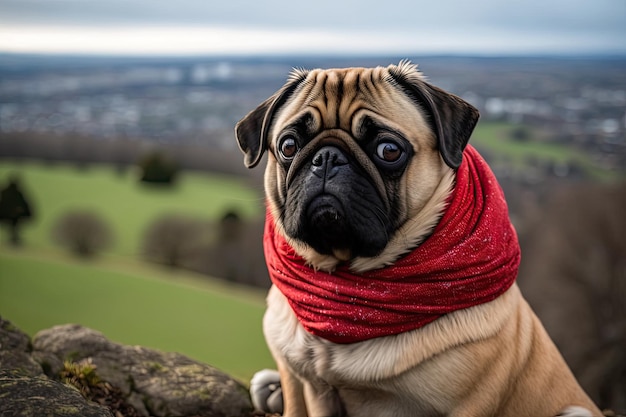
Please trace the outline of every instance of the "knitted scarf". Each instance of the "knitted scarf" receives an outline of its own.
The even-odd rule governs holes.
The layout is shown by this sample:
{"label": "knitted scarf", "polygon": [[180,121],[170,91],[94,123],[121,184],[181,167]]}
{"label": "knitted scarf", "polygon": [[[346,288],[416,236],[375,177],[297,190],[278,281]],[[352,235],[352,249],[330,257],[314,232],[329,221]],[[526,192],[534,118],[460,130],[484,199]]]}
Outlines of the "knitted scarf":
{"label": "knitted scarf", "polygon": [[469,146],[465,149],[462,165],[457,169],[456,184],[449,198],[448,205],[433,233],[415,249],[390,266],[356,275],[350,271],[348,264],[341,264],[331,273],[315,271],[289,245],[280,233],[276,233],[274,220],[268,210],[264,239],[265,256],[272,282],[285,296],[301,324],[308,332],[335,343],[351,343],[399,333],[419,328],[448,313],[491,301],[506,291],[515,281],[520,260],[520,250],[515,230],[509,220],[507,206],[501,189],[489,167],[476,150]]}

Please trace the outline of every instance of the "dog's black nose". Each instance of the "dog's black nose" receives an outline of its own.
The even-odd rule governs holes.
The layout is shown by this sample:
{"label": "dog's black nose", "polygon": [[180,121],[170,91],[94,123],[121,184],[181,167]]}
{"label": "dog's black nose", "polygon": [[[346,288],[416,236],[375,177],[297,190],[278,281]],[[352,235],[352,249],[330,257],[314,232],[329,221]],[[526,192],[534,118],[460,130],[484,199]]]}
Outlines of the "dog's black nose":
{"label": "dog's black nose", "polygon": [[349,163],[348,159],[344,153],[338,148],[334,146],[324,146],[316,152],[312,159],[311,171],[320,178],[331,178],[338,173],[340,167]]}

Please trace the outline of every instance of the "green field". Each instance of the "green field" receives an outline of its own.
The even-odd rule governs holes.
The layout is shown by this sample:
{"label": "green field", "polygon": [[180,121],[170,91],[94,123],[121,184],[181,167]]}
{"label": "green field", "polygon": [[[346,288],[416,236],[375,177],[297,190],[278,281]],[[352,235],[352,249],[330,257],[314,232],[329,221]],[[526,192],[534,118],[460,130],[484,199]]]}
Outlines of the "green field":
{"label": "green field", "polygon": [[46,256],[8,250],[5,245],[0,256],[0,314],[31,335],[44,328],[63,323],[77,323],[101,331],[112,340],[126,344],[136,344],[168,351],[176,351],[210,364],[247,381],[256,370],[273,365],[262,336],[261,322],[264,309],[263,292],[220,283],[179,271],[167,271],[134,263],[107,259],[84,263],[59,254],[54,260]]}
{"label": "green field", "polygon": [[[23,227],[23,247],[16,251],[7,245],[4,232],[0,236],[0,314],[32,335],[39,330],[58,324],[79,323],[102,332],[111,339],[126,344],[139,344],[167,351],[177,351],[215,366],[246,381],[259,368],[273,366],[261,332],[261,320],[264,307],[263,292],[236,287],[217,280],[176,270],[168,270],[140,261],[142,235],[150,223],[163,214],[175,213],[213,221],[227,210],[235,209],[245,217],[262,216],[262,193],[235,177],[182,172],[174,189],[141,185],[131,169],[122,175],[111,167],[95,165],[79,170],[73,164],[0,161],[0,186],[4,186],[10,174],[17,174],[37,217]],[[114,233],[115,241],[110,250],[90,261],[79,261],[62,248],[57,247],[51,238],[51,230],[58,217],[69,209],[92,209],[104,218]]]}
{"label": "green field", "polygon": [[36,212],[35,222],[24,227],[24,240],[37,247],[52,247],[51,231],[59,216],[71,209],[86,209],[99,213],[112,229],[115,243],[110,252],[125,255],[134,255],[140,253],[142,235],[149,224],[160,216],[170,213],[183,214],[202,219],[215,219],[227,210],[234,209],[244,216],[260,216],[262,209],[262,193],[247,186],[238,178],[200,173],[182,172],[174,188],[145,185],[139,182],[136,173],[130,170],[121,175],[112,167],[105,165],[93,165],[83,171],[70,164],[58,164],[52,165],[33,162],[14,163],[0,160],[0,183],[2,187],[10,174],[18,174],[24,189]]}
{"label": "green field", "polygon": [[517,128],[522,127],[508,123],[480,123],[473,134],[470,142],[487,149],[492,153],[506,158],[518,164],[523,164],[526,158],[532,157],[559,162],[565,162],[571,160],[583,161],[585,158],[581,153],[571,148],[565,147],[561,145],[549,143],[543,139],[544,133],[537,130],[537,129],[525,128],[529,133],[529,139],[524,141],[517,141],[512,139],[512,131]]}
{"label": "green field", "polygon": [[[560,164],[574,164],[581,168],[593,180],[609,180],[618,174],[606,170],[584,152],[571,146],[567,146],[553,142],[549,139],[551,134],[539,128],[503,122],[481,122],[477,126],[469,142],[480,150],[487,150],[490,157],[489,163],[494,167],[499,165],[508,167],[511,171],[520,171],[528,168],[529,161]],[[513,132],[520,128],[525,130],[529,136],[527,140],[513,140]]]}

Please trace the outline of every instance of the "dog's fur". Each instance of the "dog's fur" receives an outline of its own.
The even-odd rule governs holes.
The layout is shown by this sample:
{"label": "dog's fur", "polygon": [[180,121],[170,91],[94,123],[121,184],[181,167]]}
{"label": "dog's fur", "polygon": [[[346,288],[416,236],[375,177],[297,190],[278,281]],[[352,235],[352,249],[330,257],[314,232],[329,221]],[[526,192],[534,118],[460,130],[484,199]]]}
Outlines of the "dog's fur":
{"label": "dog's fur", "polygon": [[[439,218],[454,184],[455,170],[461,162],[462,152],[478,118],[478,111],[461,99],[426,83],[414,65],[404,62],[397,66],[304,71],[296,71],[284,87],[238,123],[235,131],[248,168],[257,165],[265,151],[269,151],[264,183],[269,207],[279,232],[313,268],[330,272],[341,262],[349,262],[354,273],[385,267],[421,243],[431,233]],[[350,344],[335,344],[307,332],[298,321],[284,295],[275,286],[270,290],[264,324],[265,337],[280,371],[286,417],[352,416],[356,417],[377,416],[495,416],[502,417],[601,416],[600,412],[583,391],[515,284],[505,294],[490,302],[450,313],[417,330]],[[368,179],[373,195],[380,195],[380,201],[372,202],[385,220],[351,219],[366,230],[363,237],[356,232],[349,244],[337,236],[318,244],[317,229],[307,230],[302,224],[309,211],[293,196],[311,180],[305,174],[318,147],[331,145],[350,151],[359,164],[358,174]],[[408,145],[405,165],[388,175],[373,162],[363,132],[367,123],[395,131]],[[286,134],[297,136],[298,154],[288,162],[278,150]],[[326,218],[319,228],[328,227]]]}

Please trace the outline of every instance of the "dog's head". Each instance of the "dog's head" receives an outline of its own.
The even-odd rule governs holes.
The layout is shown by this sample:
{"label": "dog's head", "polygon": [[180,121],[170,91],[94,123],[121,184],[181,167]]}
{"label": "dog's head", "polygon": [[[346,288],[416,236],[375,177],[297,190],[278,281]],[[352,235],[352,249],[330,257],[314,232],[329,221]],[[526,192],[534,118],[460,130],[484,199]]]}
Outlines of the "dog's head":
{"label": "dog's head", "polygon": [[265,185],[269,206],[277,226],[297,252],[316,268],[331,270],[340,262],[350,260],[356,270],[365,270],[388,264],[420,242],[436,223],[454,179],[454,170],[461,164],[463,150],[478,119],[478,110],[459,98],[427,83],[414,65],[403,62],[389,67],[295,71],[280,90],[243,118],[236,126],[236,136],[247,167],[255,167],[268,150]]}

